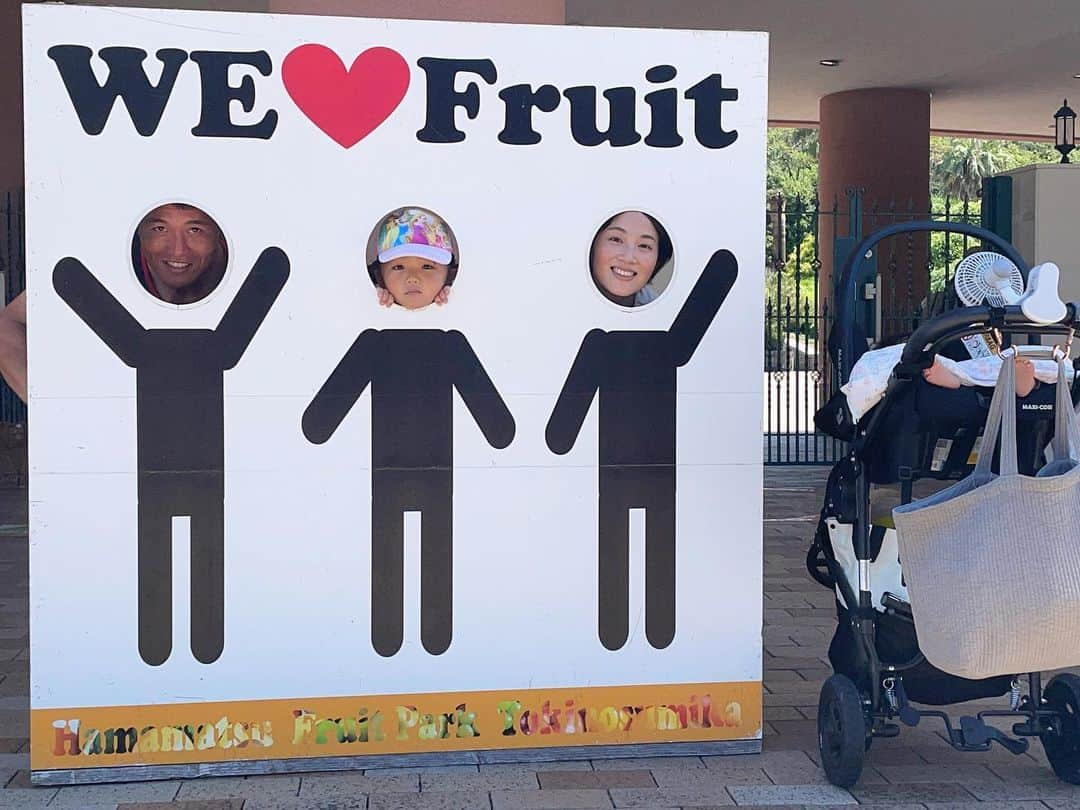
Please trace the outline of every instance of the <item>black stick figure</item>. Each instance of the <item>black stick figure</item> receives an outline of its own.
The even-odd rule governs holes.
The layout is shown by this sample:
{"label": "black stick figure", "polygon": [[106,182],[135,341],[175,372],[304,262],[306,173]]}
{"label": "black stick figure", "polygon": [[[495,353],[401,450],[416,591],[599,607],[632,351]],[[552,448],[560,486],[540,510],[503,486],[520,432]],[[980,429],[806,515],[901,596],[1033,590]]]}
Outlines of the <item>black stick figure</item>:
{"label": "black stick figure", "polygon": [[646,509],[646,635],[651,645],[659,649],[670,645],[675,633],[675,594],[676,368],[687,365],[738,275],[736,258],[727,250],[715,252],[668,331],[590,331],[585,337],[546,427],[547,446],[556,454],[567,454],[576,440],[594,396],[599,389],[599,574],[598,591],[600,640],[607,649],[616,650],[624,645],[629,635],[629,509]]}
{"label": "black stick figure", "polygon": [[215,329],[145,329],[76,258],[63,258],[55,267],[52,280],[57,293],[125,364],[136,369],[138,535],[138,611],[140,656],[148,665],[160,665],[170,656],[172,645],[172,550],[171,525],[173,516],[190,516],[191,649],[196,659],[208,665],[220,657],[224,642],[224,395],[223,372],[236,366],[290,275],[287,256],[275,247],[264,251]]}
{"label": "black stick figure", "polygon": [[515,434],[515,421],[465,337],[459,331],[423,330],[366,330],[358,337],[307,408],[301,423],[307,440],[321,444],[329,439],[369,383],[372,387],[372,452],[371,597],[372,645],[381,656],[393,656],[403,641],[403,512],[421,511],[421,640],[426,651],[437,656],[450,646],[452,631],[453,390],[455,386],[488,442],[499,450],[509,445]]}

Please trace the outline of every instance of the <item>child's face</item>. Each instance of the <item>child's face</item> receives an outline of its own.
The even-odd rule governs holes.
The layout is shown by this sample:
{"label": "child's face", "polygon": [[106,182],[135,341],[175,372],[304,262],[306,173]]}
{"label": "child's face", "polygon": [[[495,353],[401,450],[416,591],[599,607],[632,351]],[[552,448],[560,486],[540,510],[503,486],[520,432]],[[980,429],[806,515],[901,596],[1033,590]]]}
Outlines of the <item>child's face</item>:
{"label": "child's face", "polygon": [[436,263],[428,259],[406,256],[379,264],[384,285],[396,303],[408,309],[417,309],[428,306],[445,286],[448,274],[448,265]]}

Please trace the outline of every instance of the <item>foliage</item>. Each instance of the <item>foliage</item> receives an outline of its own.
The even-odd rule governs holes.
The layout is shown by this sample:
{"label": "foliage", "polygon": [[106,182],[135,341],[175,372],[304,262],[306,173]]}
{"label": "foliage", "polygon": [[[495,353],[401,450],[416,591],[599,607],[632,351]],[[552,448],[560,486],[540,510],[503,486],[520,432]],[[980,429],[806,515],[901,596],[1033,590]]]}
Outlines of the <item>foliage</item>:
{"label": "foliage", "polygon": [[781,193],[788,201],[798,197],[809,202],[816,194],[818,175],[818,132],[812,129],[769,128],[767,139],[767,173],[766,186],[769,197]]}
{"label": "foliage", "polygon": [[[981,192],[982,180],[986,177],[1030,164],[1056,162],[1060,159],[1051,144],[1026,142],[944,137],[932,137],[930,147],[930,192],[935,202],[950,198],[955,201],[965,197],[974,202]],[[812,129],[772,128],[768,131],[767,150],[767,191],[769,195],[782,194],[788,201],[798,197],[809,202],[816,195],[818,167],[818,132]]]}
{"label": "foliage", "polygon": [[[932,137],[930,148],[931,213],[935,218],[979,224],[981,184],[986,177],[1030,164],[1056,162],[1059,158],[1051,144],[943,137]],[[812,242],[815,224],[810,216],[817,189],[818,153],[818,132],[810,129],[773,128],[768,131],[767,178],[770,211],[775,209],[775,194],[784,198],[787,215],[784,228],[787,246],[799,244],[804,264],[815,255]],[[962,237],[933,234],[931,238],[930,272],[932,290],[943,289],[956,264],[973,245]],[[782,297],[790,294],[794,300],[794,252],[789,248],[780,285]],[[769,288],[769,298],[776,298],[776,279],[774,275]],[[773,233],[770,227],[768,239],[771,257]],[[812,300],[800,289],[799,300]],[[832,201],[822,201],[822,207],[828,210]],[[830,245],[819,248],[823,253],[832,249]]]}
{"label": "foliage", "polygon": [[935,137],[930,140],[931,198],[976,201],[981,192],[983,179],[1016,168],[1037,163],[1056,162],[1056,153],[1050,143],[1012,142],[954,138]]}

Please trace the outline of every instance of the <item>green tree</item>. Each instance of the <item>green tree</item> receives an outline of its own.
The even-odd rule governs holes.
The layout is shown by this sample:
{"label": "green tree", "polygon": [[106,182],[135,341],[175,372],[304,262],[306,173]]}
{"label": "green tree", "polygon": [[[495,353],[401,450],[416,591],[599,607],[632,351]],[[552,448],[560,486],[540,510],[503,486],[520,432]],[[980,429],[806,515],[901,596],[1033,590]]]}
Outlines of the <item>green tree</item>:
{"label": "green tree", "polygon": [[818,133],[814,129],[770,128],[768,132],[767,147],[767,193],[771,196],[780,194],[788,200],[800,199],[810,201],[816,194],[818,174]]}
{"label": "green tree", "polygon": [[986,140],[945,137],[935,137],[931,139],[930,160],[931,196],[936,202],[948,197],[954,200],[976,201],[981,193],[983,179],[1030,164],[1057,162],[1057,154],[1049,143]]}
{"label": "green tree", "polygon": [[950,139],[944,139],[938,150],[931,148],[931,190],[952,198],[975,200],[981,192],[983,180],[1000,172],[1007,161],[1001,143],[977,139]]}

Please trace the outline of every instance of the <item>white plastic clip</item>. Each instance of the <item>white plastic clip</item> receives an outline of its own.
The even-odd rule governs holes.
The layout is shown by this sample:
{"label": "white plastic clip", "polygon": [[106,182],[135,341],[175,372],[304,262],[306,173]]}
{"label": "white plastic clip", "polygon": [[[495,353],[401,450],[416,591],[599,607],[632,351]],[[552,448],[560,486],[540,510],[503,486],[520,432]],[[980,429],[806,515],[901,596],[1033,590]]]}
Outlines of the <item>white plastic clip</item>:
{"label": "white plastic clip", "polygon": [[1046,262],[1032,268],[1029,272],[1026,291],[1017,302],[1026,319],[1038,324],[1050,324],[1059,322],[1066,316],[1067,310],[1059,295],[1059,283],[1060,271],[1055,263]]}

